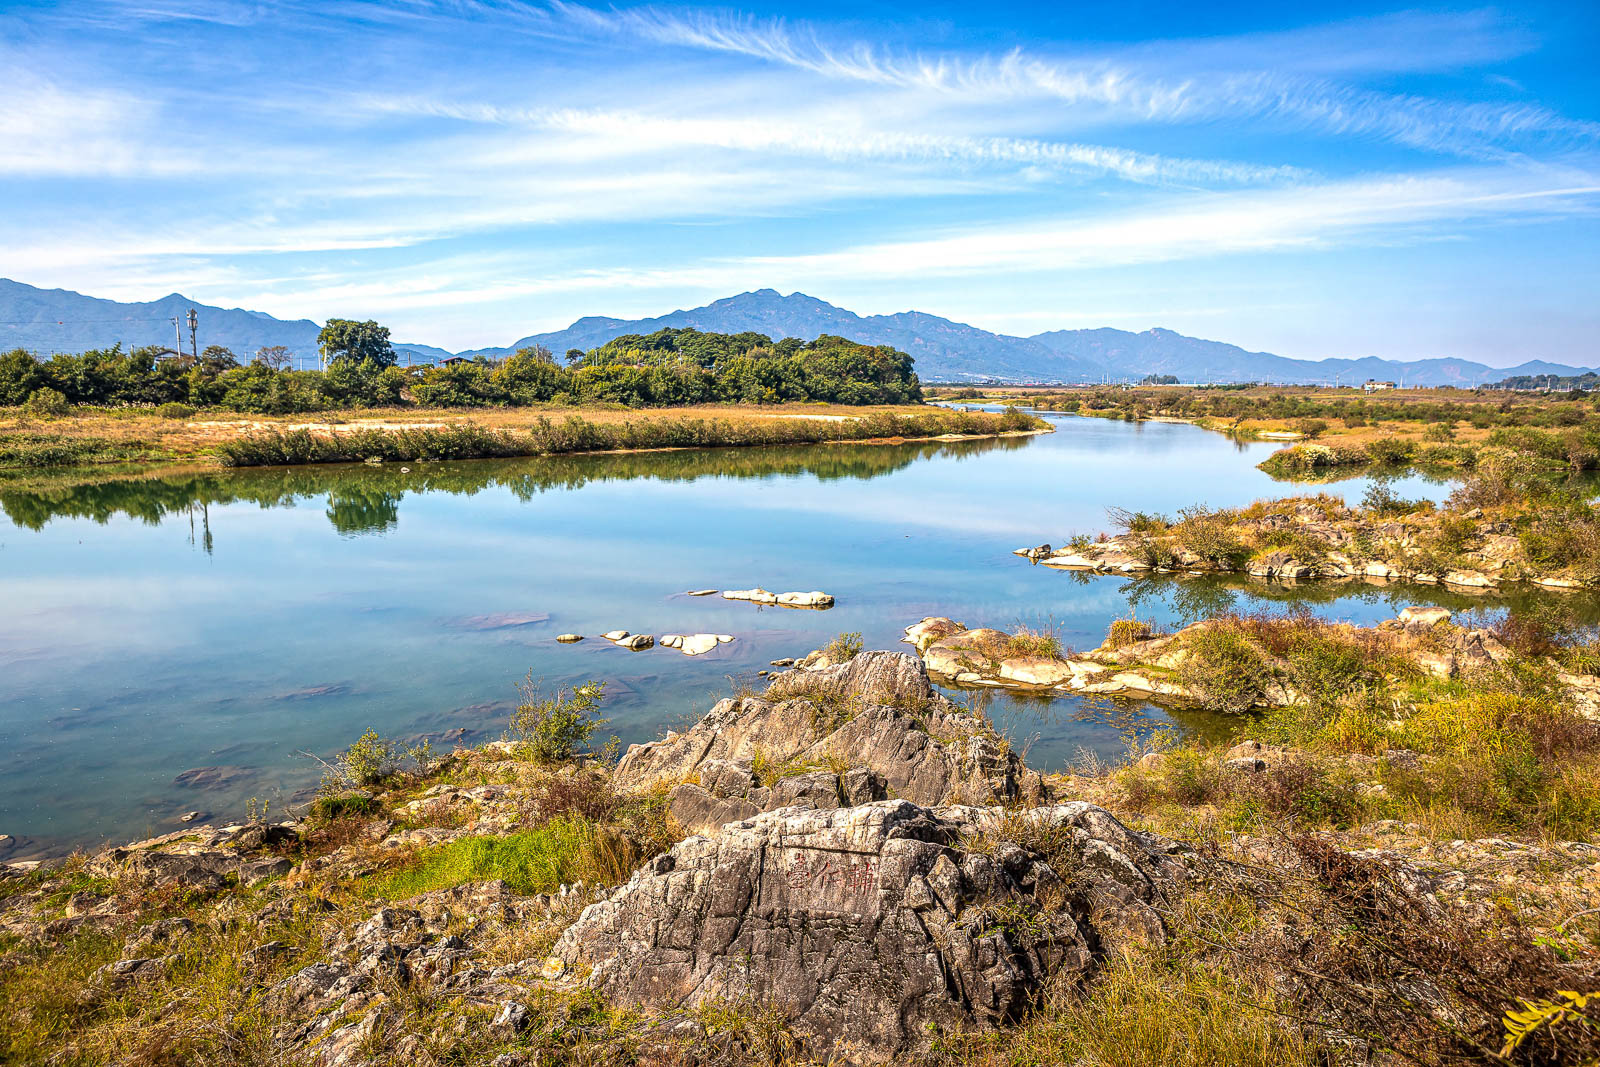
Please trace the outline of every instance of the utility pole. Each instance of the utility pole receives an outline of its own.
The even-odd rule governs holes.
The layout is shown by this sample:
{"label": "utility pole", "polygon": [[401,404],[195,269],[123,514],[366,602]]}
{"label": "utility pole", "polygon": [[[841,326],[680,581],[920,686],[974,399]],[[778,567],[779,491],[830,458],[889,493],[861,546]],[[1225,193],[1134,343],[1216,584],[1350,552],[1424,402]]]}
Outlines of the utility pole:
{"label": "utility pole", "polygon": [[191,353],[194,359],[198,362],[197,335],[197,324],[198,318],[196,309],[192,308],[188,310],[187,321],[191,337]]}
{"label": "utility pole", "polygon": [[181,321],[179,317],[173,316],[171,320],[175,328],[175,342],[174,355],[181,355]]}

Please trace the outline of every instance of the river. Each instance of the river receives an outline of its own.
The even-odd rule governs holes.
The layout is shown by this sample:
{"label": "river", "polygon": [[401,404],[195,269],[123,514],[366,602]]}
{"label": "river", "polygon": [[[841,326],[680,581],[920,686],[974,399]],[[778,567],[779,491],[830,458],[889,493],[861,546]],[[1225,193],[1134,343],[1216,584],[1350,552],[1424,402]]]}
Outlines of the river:
{"label": "river", "polygon": [[[184,811],[234,819],[254,797],[277,813],[317,784],[319,763],[369,728],[400,738],[432,737],[439,748],[499,736],[527,675],[547,688],[605,679],[607,730],[632,743],[693,719],[777,657],[801,655],[845,631],[861,631],[869,648],[898,648],[902,627],[927,615],[948,615],[972,626],[1054,626],[1066,646],[1092,648],[1116,616],[1174,620],[1231,603],[1246,610],[1310,601],[1321,614],[1373,622],[1408,602],[1464,602],[1442,590],[1309,587],[1269,590],[1248,581],[1189,583],[1075,575],[1032,566],[1011,549],[1106,528],[1108,505],[1170,513],[1195,502],[1222,507],[1297,491],[1255,469],[1276,445],[1238,442],[1186,425],[1049,416],[1055,434],[987,441],[688,451],[525,460],[118,475],[0,479],[0,757],[0,832],[14,836],[8,859],[176,829]],[[1143,704],[974,696],[1042,769],[1057,768],[1087,752],[1117,760],[1129,731],[1206,729],[1216,724]],[[727,633],[736,640],[696,659],[662,647],[631,653],[594,636],[617,627],[640,633]],[[759,587],[775,591],[824,589],[838,599],[832,611],[804,611],[683,595],[688,589]],[[1441,497],[1447,487],[1413,476],[1395,485],[1404,495]],[[1365,478],[1328,489],[1359,501]],[[590,636],[579,645],[555,643],[566,630]]]}

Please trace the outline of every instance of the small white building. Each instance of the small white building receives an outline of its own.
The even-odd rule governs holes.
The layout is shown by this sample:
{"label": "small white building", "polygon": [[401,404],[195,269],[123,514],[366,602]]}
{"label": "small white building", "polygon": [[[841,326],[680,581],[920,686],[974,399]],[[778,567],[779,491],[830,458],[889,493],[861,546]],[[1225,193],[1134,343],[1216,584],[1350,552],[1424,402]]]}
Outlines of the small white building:
{"label": "small white building", "polygon": [[1371,393],[1380,391],[1393,390],[1397,388],[1396,382],[1390,381],[1380,381],[1373,379],[1368,379],[1363,386],[1364,392]]}

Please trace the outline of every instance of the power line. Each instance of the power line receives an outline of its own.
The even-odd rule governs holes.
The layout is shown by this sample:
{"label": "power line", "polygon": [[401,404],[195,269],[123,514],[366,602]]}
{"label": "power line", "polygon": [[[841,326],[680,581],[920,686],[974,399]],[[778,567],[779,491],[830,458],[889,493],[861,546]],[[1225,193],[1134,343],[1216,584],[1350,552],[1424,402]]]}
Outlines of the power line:
{"label": "power line", "polygon": [[147,318],[128,318],[93,320],[40,320],[36,319],[24,320],[0,320],[0,325],[18,326],[39,325],[120,324],[125,324],[170,321],[170,316]]}

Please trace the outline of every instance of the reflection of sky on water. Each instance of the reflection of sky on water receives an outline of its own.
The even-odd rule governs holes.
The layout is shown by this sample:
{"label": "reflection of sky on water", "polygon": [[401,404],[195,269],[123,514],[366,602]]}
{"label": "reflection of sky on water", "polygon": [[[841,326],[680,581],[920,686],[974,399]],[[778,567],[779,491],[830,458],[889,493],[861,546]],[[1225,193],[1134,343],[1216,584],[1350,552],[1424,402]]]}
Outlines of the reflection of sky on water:
{"label": "reflection of sky on water", "polygon": [[[7,699],[0,703],[0,831],[59,844],[163,830],[185,809],[238,813],[249,796],[285,800],[318,777],[303,749],[326,755],[371,726],[391,735],[483,739],[503,730],[516,682],[531,670],[548,685],[608,678],[610,727],[631,743],[695,716],[774,658],[807,652],[842,631],[861,630],[869,647],[897,647],[903,626],[930,613],[973,625],[1055,624],[1067,645],[1091,648],[1132,601],[1143,618],[1178,619],[1185,605],[1171,583],[1082,577],[1029,565],[1010,549],[1104,528],[1106,505],[1170,512],[1196,501],[1222,507],[1294,491],[1254,469],[1273,445],[1240,445],[1189,426],[1058,418],[1056,434],[1001,442],[738,450],[476,463],[238,472],[0,491],[10,528],[0,528],[0,665]],[[1122,724],[1065,699],[1042,711],[1001,694],[994,713],[1045,767],[1064,764],[1081,746],[1111,759],[1122,751]],[[739,639],[697,660],[663,649],[634,654],[595,640],[558,647],[557,632],[598,633],[619,627],[638,632],[729,632]],[[834,592],[840,605],[830,612],[794,611],[681,595],[686,588],[755,586]],[[1317,610],[1363,622],[1392,615],[1394,603],[1443,597],[1409,590],[1339,598]],[[173,785],[178,772],[210,766],[235,768],[232,780],[210,790]],[[464,618],[548,614],[548,621],[500,627],[461,624]],[[1395,487],[1409,496],[1442,494],[1415,477]],[[1167,715],[1143,705],[1128,714],[1162,725]],[[1260,598],[1221,586],[1246,610]],[[1358,499],[1363,480],[1336,490]]]}

